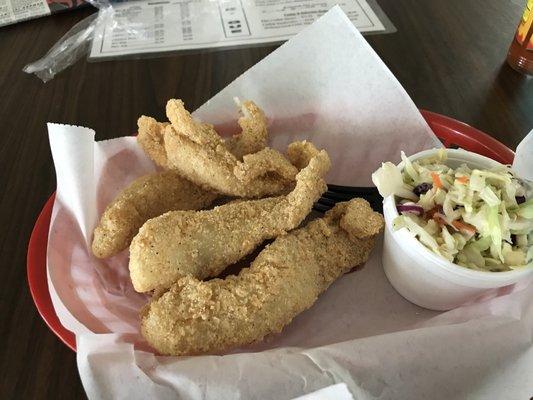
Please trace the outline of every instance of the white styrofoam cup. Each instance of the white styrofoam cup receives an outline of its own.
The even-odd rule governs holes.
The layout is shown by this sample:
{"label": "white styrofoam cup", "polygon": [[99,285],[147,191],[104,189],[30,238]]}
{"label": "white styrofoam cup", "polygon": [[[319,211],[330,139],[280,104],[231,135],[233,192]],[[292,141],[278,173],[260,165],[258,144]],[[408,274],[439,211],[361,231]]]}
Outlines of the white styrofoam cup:
{"label": "white styrofoam cup", "polygon": [[[513,284],[533,273],[533,268],[527,268],[501,272],[489,272],[472,270],[452,263],[428,249],[422,244],[405,228],[394,231],[392,227],[393,220],[399,215],[397,211],[394,196],[390,196],[384,199],[383,206],[385,225],[383,252],[383,264],[385,273],[393,287],[406,299],[422,307],[435,310],[449,310],[476,299],[489,290]],[[463,150],[453,150],[447,149],[448,158],[446,164],[453,168],[465,163],[472,168],[485,169],[500,165],[498,162],[483,156]],[[421,152],[408,158],[412,161],[422,159],[433,155],[438,151],[434,149]],[[397,166],[403,169],[403,162]]]}

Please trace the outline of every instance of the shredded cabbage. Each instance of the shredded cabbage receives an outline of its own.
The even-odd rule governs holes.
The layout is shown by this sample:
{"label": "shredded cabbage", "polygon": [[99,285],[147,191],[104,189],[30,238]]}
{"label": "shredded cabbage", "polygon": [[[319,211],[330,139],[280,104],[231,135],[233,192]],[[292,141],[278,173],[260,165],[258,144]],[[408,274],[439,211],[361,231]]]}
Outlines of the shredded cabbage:
{"label": "shredded cabbage", "polygon": [[[505,166],[486,170],[470,169],[465,163],[454,169],[446,165],[447,155],[445,150],[441,150],[434,156],[423,160],[411,161],[402,151],[403,171],[390,162],[384,163],[371,177],[383,197],[394,195],[400,204],[408,200],[423,208],[425,215],[402,214],[393,223],[394,229],[406,228],[424,245],[437,254],[459,265],[472,269],[495,272],[528,267],[533,267],[533,199],[516,201],[528,192],[509,167]],[[435,174],[439,178],[434,182]]]}
{"label": "shredded cabbage", "polygon": [[401,153],[401,158],[405,165],[405,170],[406,174],[408,174],[412,180],[414,182],[419,180],[419,175],[413,166],[411,162],[407,157],[403,151]]}
{"label": "shredded cabbage", "polygon": [[413,188],[404,183],[402,173],[398,167],[390,162],[382,163],[382,167],[372,174],[372,180],[378,189],[381,196],[383,197],[387,197],[394,194],[395,195],[415,201],[419,199],[417,197],[412,191]]}
{"label": "shredded cabbage", "polygon": [[533,217],[533,199],[530,199],[524,203],[520,205],[519,205],[517,214],[524,218],[528,219],[532,219]]}

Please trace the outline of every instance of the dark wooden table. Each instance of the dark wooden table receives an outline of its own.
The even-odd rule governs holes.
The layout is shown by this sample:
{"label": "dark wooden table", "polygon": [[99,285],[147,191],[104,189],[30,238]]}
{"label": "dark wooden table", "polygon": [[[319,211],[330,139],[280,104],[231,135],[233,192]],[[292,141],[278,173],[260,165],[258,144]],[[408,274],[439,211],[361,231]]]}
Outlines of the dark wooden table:
{"label": "dark wooden table", "polygon": [[[41,207],[55,188],[55,176],[47,137],[46,122],[51,121],[82,125],[95,128],[98,140],[126,135],[135,131],[137,116],[144,114],[162,118],[166,100],[172,97],[183,98],[190,109],[196,108],[243,72],[276,48],[268,47],[173,56],[156,59],[114,61],[98,63],[79,62],[46,84],[21,71],[24,65],[40,57],[73,25],[94,11],[87,9],[0,28],[0,215],[0,291],[1,295],[0,330],[0,399],[25,398],[84,398],[84,392],[77,373],[75,354],[60,342],[47,328],[34,307],[26,282],[26,253],[28,238]],[[506,53],[521,12],[521,6],[506,0],[379,0],[380,4],[399,31],[393,34],[368,36],[368,40],[396,76],[419,107],[457,118],[486,132],[513,148],[533,126],[533,81],[518,74],[504,64]]]}

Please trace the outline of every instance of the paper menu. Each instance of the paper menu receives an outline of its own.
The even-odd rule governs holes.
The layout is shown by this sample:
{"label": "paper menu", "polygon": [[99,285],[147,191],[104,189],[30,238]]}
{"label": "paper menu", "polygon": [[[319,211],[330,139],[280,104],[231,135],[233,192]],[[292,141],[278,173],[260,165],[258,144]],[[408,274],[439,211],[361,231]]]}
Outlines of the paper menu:
{"label": "paper menu", "polygon": [[379,9],[375,2],[371,7],[366,0],[343,0],[339,2],[332,0],[307,0],[303,1],[287,0],[223,0],[215,1],[207,0],[185,1],[170,0],[156,2],[138,1],[112,4],[116,12],[97,27],[89,56],[93,59],[116,57],[130,54],[153,53],[170,51],[237,46],[281,42],[287,40],[338,3],[357,28],[364,32],[384,32],[385,26],[372,8]]}
{"label": "paper menu", "polygon": [[[297,317],[280,335],[273,335],[261,343],[223,355],[180,358],[153,356],[144,345],[138,333],[138,311],[147,298],[134,292],[128,277],[126,252],[105,261],[93,259],[85,244],[103,208],[121,188],[143,173],[153,172],[154,167],[130,137],[95,143],[89,130],[50,124],[49,129],[58,179],[58,196],[51,225],[48,256],[49,280],[56,310],[62,323],[77,334],[78,364],[85,389],[92,398],[168,398],[201,399],[266,398],[288,399],[344,381],[356,399],[391,398],[483,398],[483,393],[523,396],[531,389],[523,380],[524,372],[533,367],[531,345],[532,285],[521,287],[499,298],[443,314],[424,310],[402,299],[387,282],[380,263],[380,243],[363,270],[342,276],[310,309]],[[315,23],[234,81],[194,114],[206,121],[224,125],[236,118],[233,96],[257,101],[270,118],[271,143],[282,151],[291,139],[304,137],[328,149],[334,166],[329,182],[351,185],[370,183],[370,171],[383,160],[397,160],[401,148],[409,154],[439,144],[403,89],[337,6]],[[480,382],[477,370],[492,378]],[[463,338],[476,337],[475,346]],[[79,135],[86,135],[76,144]]]}
{"label": "paper menu", "polygon": [[43,16],[50,15],[50,9],[46,0],[0,0],[0,27],[2,26],[29,19]]}
{"label": "paper menu", "polygon": [[53,14],[83,7],[89,5],[83,1],[85,0],[71,0],[67,1],[57,0],[0,0],[0,27],[7,25],[14,24],[23,21]]}

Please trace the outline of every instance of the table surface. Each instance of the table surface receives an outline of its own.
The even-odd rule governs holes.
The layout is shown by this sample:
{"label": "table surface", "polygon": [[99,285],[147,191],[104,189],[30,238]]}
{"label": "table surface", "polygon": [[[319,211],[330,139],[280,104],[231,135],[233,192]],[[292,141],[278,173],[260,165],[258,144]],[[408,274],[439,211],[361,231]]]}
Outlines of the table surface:
{"label": "table surface", "polygon": [[[137,117],[143,113],[162,119],[166,100],[173,97],[182,98],[190,109],[195,109],[243,72],[274,50],[276,46],[171,56],[162,58],[88,63],[82,60],[46,84],[22,71],[24,65],[39,58],[73,25],[93,12],[90,8],[0,28],[0,181],[3,189],[0,195],[1,302],[0,307],[0,398],[69,398],[81,398],[85,396],[77,371],[75,355],[50,332],[35,310],[26,282],[26,254],[28,239],[41,207],[55,188],[55,177],[45,123],[51,121],[93,127],[97,133],[97,140],[128,135],[135,131]],[[533,81],[511,70],[504,62],[508,47],[521,13],[520,1],[488,0],[378,0],[398,31],[393,34],[367,36],[368,41],[400,81],[418,107],[448,115],[481,129],[514,149],[518,143],[533,126]]]}

